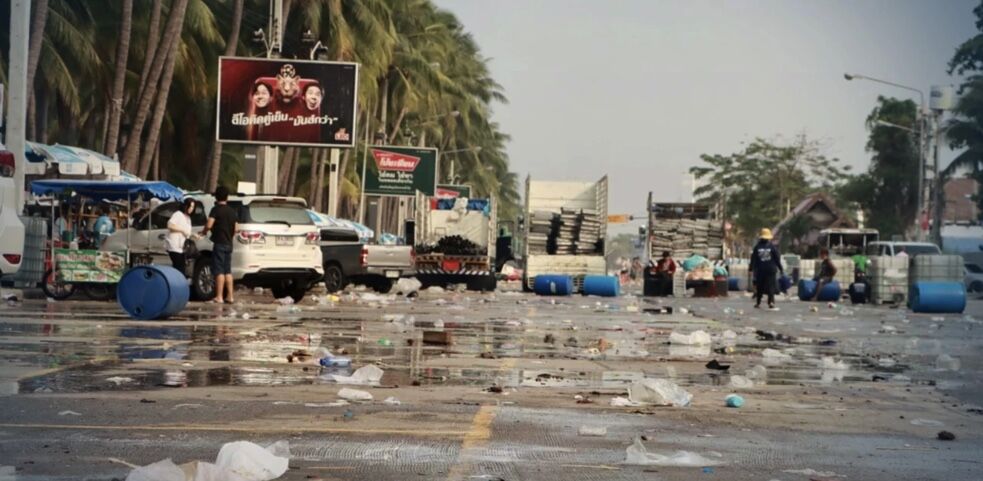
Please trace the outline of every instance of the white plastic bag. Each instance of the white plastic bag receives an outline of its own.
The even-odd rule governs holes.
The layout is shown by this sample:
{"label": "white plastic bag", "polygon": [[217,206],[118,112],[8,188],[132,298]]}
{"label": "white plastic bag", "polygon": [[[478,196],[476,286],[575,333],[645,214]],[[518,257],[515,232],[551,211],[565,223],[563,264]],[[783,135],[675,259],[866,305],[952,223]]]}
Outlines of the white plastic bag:
{"label": "white plastic bag", "polygon": [[684,407],[690,404],[692,400],[692,395],[671,381],[663,379],[643,379],[632,384],[629,388],[629,400],[638,403],[656,405],[670,405],[678,407]]}
{"label": "white plastic bag", "polygon": [[366,391],[359,390],[347,388],[343,388],[338,392],[338,396],[345,400],[354,401],[371,401],[373,398],[372,394]]}
{"label": "white plastic bag", "polygon": [[684,334],[676,332],[672,332],[669,337],[670,344],[677,345],[708,345],[712,343],[711,336],[703,330],[698,330],[688,334]]}
{"label": "white plastic bag", "polygon": [[[219,473],[225,474],[228,481],[267,481],[275,479],[281,476],[287,471],[289,462],[288,458],[276,455],[269,449],[247,441],[238,441],[224,444],[216,459],[215,465]],[[277,450],[282,453],[283,446],[277,443]]]}
{"label": "white plastic bag", "polygon": [[339,384],[362,385],[378,385],[384,373],[383,370],[374,365],[370,364],[357,369],[351,376],[335,375],[331,376],[334,381]]}
{"label": "white plastic bag", "polygon": [[746,377],[737,375],[732,375],[730,378],[730,386],[734,388],[751,388],[755,385],[752,380]]}
{"label": "white plastic bag", "polygon": [[617,396],[611,399],[610,405],[614,407],[632,407],[639,406],[640,404],[632,401],[624,397]]}
{"label": "white plastic bag", "polygon": [[175,464],[169,458],[149,465],[135,468],[126,476],[126,481],[185,481],[186,478],[183,470]]}
{"label": "white plastic bag", "polygon": [[422,287],[422,283],[415,278],[400,278],[395,284],[392,290],[396,294],[404,296],[409,296],[418,292]]}
{"label": "white plastic bag", "polygon": [[707,458],[696,453],[681,450],[669,455],[648,451],[642,443],[640,438],[635,438],[634,443],[627,448],[625,464],[665,466],[694,467],[701,467],[719,465],[722,461]]}

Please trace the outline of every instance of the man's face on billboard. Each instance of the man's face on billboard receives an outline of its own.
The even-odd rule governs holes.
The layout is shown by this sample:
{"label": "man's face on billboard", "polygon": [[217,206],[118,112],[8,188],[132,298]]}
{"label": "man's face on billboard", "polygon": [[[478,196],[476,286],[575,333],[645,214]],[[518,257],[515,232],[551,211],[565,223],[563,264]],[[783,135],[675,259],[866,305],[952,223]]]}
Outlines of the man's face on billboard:
{"label": "man's face on billboard", "polygon": [[323,98],[320,86],[311,86],[306,89],[304,97],[306,105],[309,110],[317,110],[321,103]]}

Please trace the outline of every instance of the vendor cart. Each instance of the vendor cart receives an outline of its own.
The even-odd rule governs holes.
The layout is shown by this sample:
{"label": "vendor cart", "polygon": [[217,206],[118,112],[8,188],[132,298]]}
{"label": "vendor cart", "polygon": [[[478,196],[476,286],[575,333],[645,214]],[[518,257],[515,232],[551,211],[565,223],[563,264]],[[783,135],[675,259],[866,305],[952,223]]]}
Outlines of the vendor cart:
{"label": "vendor cart", "polygon": [[[50,260],[50,267],[45,274],[42,283],[45,294],[54,299],[68,298],[76,289],[80,289],[93,299],[110,299],[115,292],[116,285],[125,271],[137,262],[130,255],[130,240],[128,236],[126,249],[122,251],[102,251],[97,244],[91,248],[79,248],[78,243],[49,242],[46,258]],[[126,202],[127,219],[132,219],[132,206],[134,201],[149,201],[156,198],[162,202],[180,200],[185,192],[166,182],[62,180],[39,180],[31,182],[31,193],[36,197],[51,200],[52,223],[56,217],[55,204],[73,205],[80,204],[83,200],[91,202]]]}

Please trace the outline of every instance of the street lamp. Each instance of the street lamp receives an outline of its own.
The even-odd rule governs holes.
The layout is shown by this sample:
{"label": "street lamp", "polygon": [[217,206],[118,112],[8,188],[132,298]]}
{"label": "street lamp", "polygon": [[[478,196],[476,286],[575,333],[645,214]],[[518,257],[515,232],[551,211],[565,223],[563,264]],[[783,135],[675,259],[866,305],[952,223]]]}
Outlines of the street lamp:
{"label": "street lamp", "polygon": [[[917,130],[898,126],[918,135],[918,144],[920,165],[918,171],[917,213],[917,218],[920,218],[925,210],[926,195],[925,190],[926,185],[925,178],[925,171],[927,163],[927,159],[924,136],[925,132],[926,108],[924,92],[917,88],[885,80],[857,74],[844,73],[844,79],[848,81],[857,80],[866,80],[914,92],[919,94],[920,103],[916,118]],[[923,232],[919,226],[916,230],[918,239],[923,241]]]}
{"label": "street lamp", "polygon": [[[463,152],[480,152],[482,149],[481,145],[468,148],[451,150],[445,152],[441,155],[453,154]],[[455,163],[452,158],[450,165],[448,179],[453,182],[455,177],[454,172]]]}

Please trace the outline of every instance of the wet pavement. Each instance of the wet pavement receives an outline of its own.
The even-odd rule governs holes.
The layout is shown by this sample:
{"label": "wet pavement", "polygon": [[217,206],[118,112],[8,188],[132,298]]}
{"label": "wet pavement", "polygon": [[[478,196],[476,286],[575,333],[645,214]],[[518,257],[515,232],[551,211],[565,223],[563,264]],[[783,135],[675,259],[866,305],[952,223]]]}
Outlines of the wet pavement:
{"label": "wet pavement", "polygon": [[[614,300],[590,297],[544,298],[506,290],[492,294],[428,293],[414,299],[357,292],[283,307],[260,295],[240,296],[241,305],[192,304],[178,318],[152,322],[131,320],[112,302],[30,300],[0,307],[0,466],[14,466],[16,479],[124,479],[130,468],[169,457],[178,462],[212,458],[224,442],[243,439],[265,444],[284,439],[291,443],[291,468],[281,479],[681,479],[774,480],[844,479],[983,480],[983,375],[983,301],[971,301],[964,315],[918,315],[886,306],[827,305],[782,300],[779,312],[754,310],[748,298],[643,300],[629,295]],[[690,407],[611,406],[611,398],[626,396],[628,386],[643,378],[669,379],[694,395]],[[385,370],[379,386],[347,386],[371,392],[374,401],[341,405],[332,375],[346,375],[369,363]],[[682,450],[703,457],[699,466],[625,465],[626,449],[640,435],[649,451],[670,455]],[[313,353],[322,347],[353,360],[350,368],[321,368]],[[696,346],[669,344],[670,333],[708,332],[712,344]],[[747,401],[740,409],[725,408],[723,399],[736,392]],[[607,429],[603,437],[577,434],[583,427]],[[956,434],[954,442],[935,439],[942,429]],[[714,358],[728,370],[706,368]],[[382,402],[389,396],[400,400],[399,406]]]}

